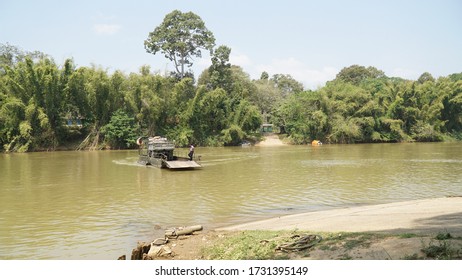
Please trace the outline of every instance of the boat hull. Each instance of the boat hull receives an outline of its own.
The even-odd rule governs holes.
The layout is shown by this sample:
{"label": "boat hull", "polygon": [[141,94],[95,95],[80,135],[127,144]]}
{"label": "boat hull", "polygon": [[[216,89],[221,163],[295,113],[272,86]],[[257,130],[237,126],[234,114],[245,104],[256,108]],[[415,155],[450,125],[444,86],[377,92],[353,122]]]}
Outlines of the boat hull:
{"label": "boat hull", "polygon": [[137,140],[137,142],[140,146],[139,151],[139,158],[138,163],[145,165],[150,165],[155,166],[160,168],[177,169],[194,169],[202,167],[196,161],[192,160],[188,157],[182,157],[174,155],[174,143],[169,141],[165,138],[157,136],[155,137],[142,137]]}
{"label": "boat hull", "polygon": [[163,159],[146,156],[140,156],[140,158],[138,162],[143,165],[149,165],[154,166],[159,168],[178,169],[192,169],[201,168],[202,166],[195,161],[194,160],[190,160],[186,158],[178,158],[174,160],[165,160]]}

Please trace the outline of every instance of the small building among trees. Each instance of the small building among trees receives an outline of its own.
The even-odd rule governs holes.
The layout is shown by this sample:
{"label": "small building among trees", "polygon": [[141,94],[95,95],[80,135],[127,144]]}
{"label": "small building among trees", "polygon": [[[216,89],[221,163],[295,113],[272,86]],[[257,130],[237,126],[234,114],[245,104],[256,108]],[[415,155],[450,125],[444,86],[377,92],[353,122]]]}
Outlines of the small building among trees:
{"label": "small building among trees", "polygon": [[265,124],[262,124],[261,128],[261,132],[264,133],[273,133],[273,124],[263,123]]}

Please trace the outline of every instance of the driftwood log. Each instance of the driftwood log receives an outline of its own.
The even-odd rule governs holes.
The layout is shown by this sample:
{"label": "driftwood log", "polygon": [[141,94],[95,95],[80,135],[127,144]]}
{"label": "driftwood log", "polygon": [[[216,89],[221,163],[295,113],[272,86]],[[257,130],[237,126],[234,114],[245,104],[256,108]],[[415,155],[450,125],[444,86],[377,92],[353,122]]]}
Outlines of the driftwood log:
{"label": "driftwood log", "polygon": [[185,235],[193,234],[193,232],[202,230],[204,228],[200,225],[195,225],[193,226],[185,227],[173,228],[167,229],[165,232],[165,237],[168,238],[178,238],[178,236]]}

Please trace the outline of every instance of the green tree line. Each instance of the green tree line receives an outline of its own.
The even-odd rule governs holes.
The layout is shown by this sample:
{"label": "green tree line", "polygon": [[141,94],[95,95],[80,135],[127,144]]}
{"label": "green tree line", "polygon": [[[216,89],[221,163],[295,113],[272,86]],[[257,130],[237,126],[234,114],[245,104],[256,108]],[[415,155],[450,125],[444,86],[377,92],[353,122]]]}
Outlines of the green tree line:
{"label": "green tree line", "polygon": [[8,45],[2,45],[0,75],[0,146],[3,151],[19,151],[53,150],[67,143],[78,142],[81,149],[92,149],[105,147],[120,148],[134,148],[136,138],[141,135],[163,135],[175,140],[180,147],[192,143],[205,146],[236,145],[247,139],[256,140],[259,135],[259,129],[264,119],[275,124],[295,144],[309,143],[313,138],[329,143],[388,142],[417,141],[443,141],[446,137],[460,138],[462,129],[462,74],[455,74],[435,79],[427,72],[415,81],[387,77],[380,71],[374,68],[355,65],[342,69],[334,79],[318,90],[304,90],[301,84],[288,75],[276,74],[271,79],[265,71],[258,80],[253,80],[239,67],[228,64],[230,49],[225,46],[218,47],[213,56],[212,65],[199,76],[197,83],[189,77],[164,76],[151,72],[149,66],[142,66],[138,73],[125,74],[119,71],[112,73],[97,67],[76,67],[72,59],[67,59],[62,66],[57,65],[52,58],[38,52],[27,53]]}
{"label": "green tree line", "polygon": [[[137,136],[163,135],[175,141],[179,147],[193,144],[205,146],[237,145],[244,140],[256,141],[260,136],[259,129],[264,122],[270,122],[294,144],[308,143],[315,139],[330,143],[390,142],[417,141],[442,141],[446,139],[462,138],[462,72],[436,79],[424,72],[416,81],[387,76],[377,68],[354,65],[342,69],[333,80],[317,90],[304,90],[302,83],[285,74],[270,75],[264,71],[258,80],[251,80],[241,67],[229,64],[231,49],[224,45],[215,47],[215,39],[200,17],[191,12],[185,13],[175,10],[167,15],[162,23],[150,33],[144,43],[147,53],[161,53],[174,63],[176,71],[166,75],[154,74],[148,66],[141,66],[138,73],[109,72],[99,67],[77,67],[73,59],[68,59],[61,65],[56,64],[52,57],[37,51],[29,52],[8,44],[0,44],[0,150],[6,152],[22,152],[44,150],[54,150],[72,143],[79,149],[134,148]],[[194,56],[201,57],[201,49],[211,53],[211,66],[203,71],[196,81],[193,73],[184,68],[192,66]]]}
{"label": "green tree line", "polygon": [[409,141],[442,141],[448,138],[461,138],[462,126],[462,73],[441,77],[435,80],[429,73],[424,73],[415,81],[387,77],[383,72],[373,67],[367,67],[356,65],[352,65],[341,70],[333,81],[328,82],[325,86],[315,91],[304,91],[287,99],[276,109],[274,122],[280,125],[294,143],[306,143],[313,139],[317,139],[330,143],[398,142]]}
{"label": "green tree line", "polygon": [[97,67],[76,67],[73,59],[67,59],[62,66],[57,65],[49,56],[42,54],[38,56],[8,45],[0,45],[0,148],[6,152],[19,151],[54,150],[67,143],[78,142],[80,149],[93,149],[105,147],[120,148],[130,148],[135,146],[136,138],[141,135],[163,135],[172,139],[181,147],[192,143],[210,146],[234,145],[254,135],[258,131],[262,121],[259,108],[248,99],[255,94],[255,87],[248,76],[238,67],[226,66],[228,79],[232,80],[232,87],[224,89],[218,86],[206,73],[212,73],[216,70],[205,71],[198,84],[191,77],[164,76],[151,72],[149,66],[142,66],[138,73],[125,74],[119,71],[112,73]]}

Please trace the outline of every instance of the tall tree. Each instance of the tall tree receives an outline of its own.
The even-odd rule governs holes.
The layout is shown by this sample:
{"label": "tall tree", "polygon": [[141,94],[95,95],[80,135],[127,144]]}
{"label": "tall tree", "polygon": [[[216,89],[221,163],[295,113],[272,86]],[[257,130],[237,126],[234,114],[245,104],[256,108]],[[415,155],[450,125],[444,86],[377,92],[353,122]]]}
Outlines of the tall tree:
{"label": "tall tree", "polygon": [[283,98],[287,98],[290,94],[294,93],[298,93],[303,91],[303,84],[295,80],[291,75],[287,74],[288,75],[282,74],[274,74],[272,78],[276,86],[280,91]]}
{"label": "tall tree", "polygon": [[213,53],[212,59],[212,64],[209,68],[210,82],[210,87],[213,89],[220,87],[224,89],[225,91],[230,92],[231,90],[232,79],[231,74],[232,74],[231,69],[231,64],[229,63],[229,59],[231,50],[228,46],[220,45]]}
{"label": "tall tree", "polygon": [[215,39],[212,32],[205,27],[205,24],[199,16],[191,12],[183,13],[179,10],[176,10],[166,15],[162,23],[151,32],[144,43],[145,48],[148,53],[156,54],[160,51],[168,59],[174,63],[176,72],[182,79],[185,75],[185,66],[191,67],[193,64],[193,57],[201,57],[201,49],[212,51],[215,44]]}
{"label": "tall tree", "polygon": [[435,82],[435,80],[431,74],[427,72],[425,72],[418,78],[417,82],[422,84],[428,81],[433,82]]}
{"label": "tall tree", "polygon": [[367,79],[375,79],[382,78],[386,77],[383,71],[382,71],[370,66],[366,68],[366,67],[358,65],[353,65],[344,68],[336,75],[336,80],[340,80],[347,83],[351,83],[357,85],[361,82]]}
{"label": "tall tree", "polygon": [[25,151],[55,147],[59,144],[59,140],[55,132],[60,128],[60,120],[62,91],[59,80],[59,70],[54,62],[47,58],[39,60],[36,64],[28,55],[23,62],[19,62],[14,68],[6,67],[6,77],[7,77],[5,89],[9,96],[5,98],[5,104],[0,104],[0,119],[10,125],[19,126],[1,130],[7,136],[1,141],[6,143],[5,151]]}

